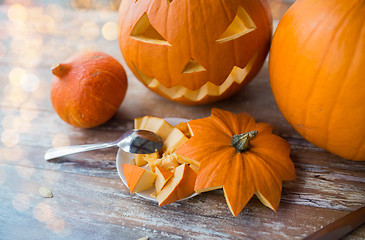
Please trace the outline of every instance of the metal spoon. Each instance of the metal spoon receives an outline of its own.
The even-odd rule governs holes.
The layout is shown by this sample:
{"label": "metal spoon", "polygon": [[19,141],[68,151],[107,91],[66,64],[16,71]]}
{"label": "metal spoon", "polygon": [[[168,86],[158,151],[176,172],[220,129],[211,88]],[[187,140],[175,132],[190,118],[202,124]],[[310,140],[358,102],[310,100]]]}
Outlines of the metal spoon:
{"label": "metal spoon", "polygon": [[92,144],[72,146],[53,148],[49,149],[45,154],[44,159],[48,160],[67,155],[77,153],[93,150],[107,148],[117,146],[122,150],[126,152],[137,154],[145,154],[152,153],[156,151],[161,149],[163,145],[163,139],[158,135],[150,131],[144,130],[138,130],[134,129],[126,132],[119,138],[116,141],[107,143]]}

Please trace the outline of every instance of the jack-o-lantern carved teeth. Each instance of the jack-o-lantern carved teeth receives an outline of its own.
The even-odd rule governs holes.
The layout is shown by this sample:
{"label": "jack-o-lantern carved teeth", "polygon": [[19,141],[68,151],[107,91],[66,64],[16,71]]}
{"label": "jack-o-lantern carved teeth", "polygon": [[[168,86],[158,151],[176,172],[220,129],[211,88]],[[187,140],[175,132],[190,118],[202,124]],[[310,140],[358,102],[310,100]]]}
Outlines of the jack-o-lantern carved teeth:
{"label": "jack-o-lantern carved teeth", "polygon": [[232,22],[219,38],[215,42],[221,43],[233,40],[234,39],[238,38],[250,32],[255,30],[257,28],[255,24],[251,18],[245,10],[241,7],[239,7],[236,15]]}
{"label": "jack-o-lantern carved teeth", "polygon": [[224,82],[220,85],[216,85],[210,82],[205,83],[203,86],[195,90],[191,90],[181,85],[172,86],[171,88],[167,87],[161,83],[154,77],[150,77],[145,74],[132,62],[132,66],[133,65],[140,80],[148,87],[153,90],[166,94],[169,98],[173,99],[177,99],[181,97],[185,97],[185,98],[195,102],[202,100],[205,96],[220,96],[232,86],[236,83],[237,84],[242,84],[251,70],[258,56],[258,51],[250,60],[244,68],[242,68],[235,66],[233,67],[231,72]]}
{"label": "jack-o-lantern carved teeth", "polygon": [[205,71],[206,69],[196,61],[195,61],[192,57],[186,65],[183,71],[183,73],[189,73]]}
{"label": "jack-o-lantern carved teeth", "polygon": [[131,38],[144,42],[148,43],[171,46],[168,42],[151,24],[147,15],[145,12],[135,25],[133,29],[131,34]]}

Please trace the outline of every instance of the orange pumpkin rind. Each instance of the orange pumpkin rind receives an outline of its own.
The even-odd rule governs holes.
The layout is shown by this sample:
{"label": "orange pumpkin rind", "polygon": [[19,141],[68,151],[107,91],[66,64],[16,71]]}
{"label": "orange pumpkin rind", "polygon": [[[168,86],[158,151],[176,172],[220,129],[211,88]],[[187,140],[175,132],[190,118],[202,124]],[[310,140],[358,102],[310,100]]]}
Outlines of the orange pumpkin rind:
{"label": "orange pumpkin rind", "polygon": [[76,127],[85,128],[92,128],[107,122],[117,111],[125,96],[128,84],[126,74],[122,65],[115,59],[111,56],[105,53],[96,51],[87,51],[75,55],[67,59],[65,63],[57,64],[52,67],[52,72],[55,76],[51,84],[50,95],[53,108],[62,120]]}
{"label": "orange pumpkin rind", "polygon": [[[177,150],[177,154],[193,159],[201,163],[198,172],[195,187],[195,192],[203,192],[223,188],[227,204],[234,217],[238,215],[255,193],[264,205],[276,211],[279,205],[281,194],[283,180],[290,180],[296,178],[294,165],[289,156],[290,152],[290,145],[283,139],[276,135],[272,134],[272,125],[264,123],[256,123],[253,117],[245,113],[234,114],[230,112],[218,109],[212,109],[212,113],[210,117],[201,119],[193,120],[188,123],[193,135],[190,139]],[[238,152],[232,145],[232,136],[251,131],[258,131],[257,135],[251,138],[249,149],[243,152]]]}

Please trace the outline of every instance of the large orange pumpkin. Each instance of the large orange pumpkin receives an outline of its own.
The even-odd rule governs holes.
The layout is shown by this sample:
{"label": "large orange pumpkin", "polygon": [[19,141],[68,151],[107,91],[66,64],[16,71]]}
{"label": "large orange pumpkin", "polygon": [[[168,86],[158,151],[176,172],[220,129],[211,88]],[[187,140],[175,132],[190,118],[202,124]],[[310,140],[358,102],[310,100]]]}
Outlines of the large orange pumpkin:
{"label": "large orange pumpkin", "polygon": [[344,158],[355,160],[365,160],[365,24],[365,1],[361,0],[297,0],[281,20],[275,33],[271,47],[269,63],[269,68],[272,90],[278,106],[289,123],[306,139],[312,143]]}
{"label": "large orange pumpkin", "polygon": [[82,128],[89,128],[97,126],[106,122],[112,117],[119,107],[124,98],[127,88],[127,77],[123,67],[118,61],[106,53],[95,51],[90,51],[77,54],[71,57],[63,63],[55,65],[52,69],[52,72],[55,76],[51,85],[51,101],[55,111],[66,122],[74,126]]}
{"label": "large orange pumpkin", "polygon": [[251,80],[260,69],[267,54],[272,31],[271,13],[266,0],[222,0],[218,1],[202,0],[124,0],[120,7],[118,20],[120,29],[119,44],[126,63],[142,83],[155,92],[171,100],[187,104],[201,104],[216,101],[232,95]]}

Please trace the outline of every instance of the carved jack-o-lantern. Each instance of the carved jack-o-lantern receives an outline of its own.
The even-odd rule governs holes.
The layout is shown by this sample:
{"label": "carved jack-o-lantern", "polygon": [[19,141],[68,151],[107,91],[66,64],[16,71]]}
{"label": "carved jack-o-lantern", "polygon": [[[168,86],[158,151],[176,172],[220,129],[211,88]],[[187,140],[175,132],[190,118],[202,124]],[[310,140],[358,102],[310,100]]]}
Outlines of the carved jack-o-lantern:
{"label": "carved jack-o-lantern", "polygon": [[261,67],[268,51],[272,28],[270,8],[265,0],[123,0],[119,12],[119,25],[120,29],[119,42],[122,53],[127,64],[141,82],[155,92],[171,100],[187,104],[200,104],[217,101],[232,95],[255,76]]}

